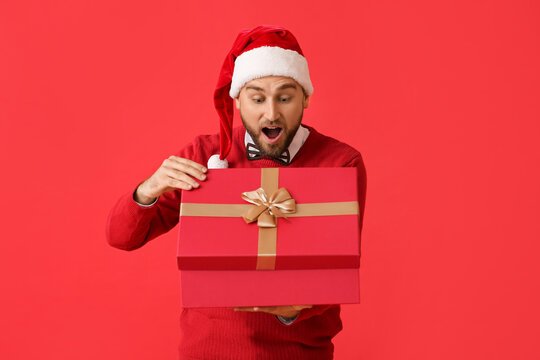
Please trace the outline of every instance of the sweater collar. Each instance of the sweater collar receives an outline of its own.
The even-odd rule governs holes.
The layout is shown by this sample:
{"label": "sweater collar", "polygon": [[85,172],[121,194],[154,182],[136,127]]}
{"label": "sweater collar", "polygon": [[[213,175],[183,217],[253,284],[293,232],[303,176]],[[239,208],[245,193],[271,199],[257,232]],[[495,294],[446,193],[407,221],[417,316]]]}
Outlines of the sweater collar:
{"label": "sweater collar", "polygon": [[[290,161],[292,161],[296,155],[307,139],[310,133],[309,129],[308,129],[302,125],[300,125],[294,137],[290,144],[288,149],[290,157]],[[244,144],[246,148],[249,143],[255,144],[253,140],[249,133],[245,130]]]}

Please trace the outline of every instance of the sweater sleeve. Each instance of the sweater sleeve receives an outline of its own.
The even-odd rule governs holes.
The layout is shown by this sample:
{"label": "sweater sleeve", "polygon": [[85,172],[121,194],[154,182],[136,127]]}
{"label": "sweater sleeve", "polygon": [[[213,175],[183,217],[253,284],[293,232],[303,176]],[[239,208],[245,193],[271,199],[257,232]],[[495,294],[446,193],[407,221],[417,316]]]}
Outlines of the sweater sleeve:
{"label": "sweater sleeve", "polygon": [[367,179],[366,171],[362,157],[360,153],[356,153],[358,154],[352,158],[350,162],[347,163],[346,167],[356,167],[357,171],[357,194],[359,206],[359,225],[360,235],[362,229],[366,197]]}
{"label": "sweater sleeve", "polygon": [[[106,237],[109,244],[114,247],[124,250],[133,250],[139,248],[151,240],[169,231],[178,223],[181,194],[179,189],[162,194],[152,206],[142,206],[137,204],[133,197],[135,189],[121,196],[110,211],[106,224]],[[202,135],[195,138],[193,142],[180,150],[174,155],[189,159],[204,165],[209,156],[215,152],[219,145],[218,136]]]}
{"label": "sweater sleeve", "polygon": [[150,206],[141,206],[134,201],[133,196],[134,190],[121,196],[111,210],[107,219],[106,228],[106,237],[109,244],[114,247],[124,250],[133,250],[139,248],[149,241],[170,230],[177,224],[179,219],[180,191],[174,191],[162,194],[154,204]]}
{"label": "sweater sleeve", "polygon": [[328,310],[334,307],[340,308],[340,305],[316,305],[311,308],[303,309],[302,309],[298,315],[299,316],[295,319],[294,324],[296,324],[302,321],[310,318],[316,316],[321,315],[327,311]]}

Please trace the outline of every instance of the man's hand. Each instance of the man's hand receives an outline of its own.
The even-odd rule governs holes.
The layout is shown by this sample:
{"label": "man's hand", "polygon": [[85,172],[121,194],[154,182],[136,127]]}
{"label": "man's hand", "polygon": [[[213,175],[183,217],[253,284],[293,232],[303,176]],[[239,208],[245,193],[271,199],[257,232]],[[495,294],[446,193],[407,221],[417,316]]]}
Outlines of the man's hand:
{"label": "man's hand", "polygon": [[283,317],[290,318],[294,317],[299,314],[302,309],[312,308],[312,305],[295,305],[291,306],[286,306],[264,307],[237,307],[233,310],[237,311],[264,312]]}
{"label": "man's hand", "polygon": [[182,158],[175,156],[171,156],[165,160],[159,168],[153,175],[138,186],[135,195],[135,200],[140,203],[145,204],[150,204],[159,196],[164,193],[176,189],[191,190],[200,186],[194,178],[205,181],[207,169],[202,165],[191,160]]}

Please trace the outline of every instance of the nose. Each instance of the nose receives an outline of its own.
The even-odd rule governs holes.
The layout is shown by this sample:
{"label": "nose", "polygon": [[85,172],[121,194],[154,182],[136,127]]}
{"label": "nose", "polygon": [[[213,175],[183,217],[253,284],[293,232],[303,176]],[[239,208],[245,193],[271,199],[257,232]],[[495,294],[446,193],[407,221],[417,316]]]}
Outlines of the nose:
{"label": "nose", "polygon": [[279,119],[279,110],[278,106],[277,101],[272,99],[272,100],[266,102],[265,115],[266,119],[270,121],[274,121]]}

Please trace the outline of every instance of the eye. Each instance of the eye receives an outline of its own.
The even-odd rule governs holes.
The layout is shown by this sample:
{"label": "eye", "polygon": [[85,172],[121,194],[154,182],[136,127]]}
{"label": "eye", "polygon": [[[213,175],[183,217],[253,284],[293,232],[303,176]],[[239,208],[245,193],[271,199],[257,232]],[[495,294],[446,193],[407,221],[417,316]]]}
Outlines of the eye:
{"label": "eye", "polygon": [[279,98],[279,100],[281,103],[285,103],[289,101],[290,99],[290,97],[283,97]]}
{"label": "eye", "polygon": [[264,99],[260,98],[252,98],[252,101],[258,104],[261,103],[263,103]]}

